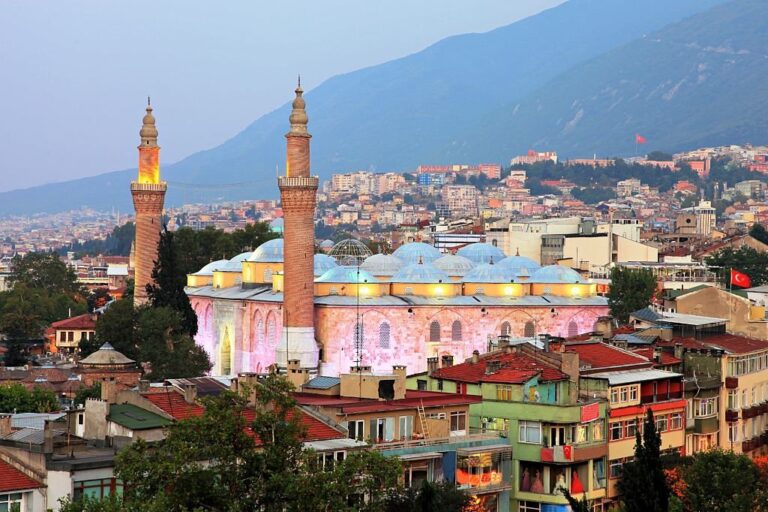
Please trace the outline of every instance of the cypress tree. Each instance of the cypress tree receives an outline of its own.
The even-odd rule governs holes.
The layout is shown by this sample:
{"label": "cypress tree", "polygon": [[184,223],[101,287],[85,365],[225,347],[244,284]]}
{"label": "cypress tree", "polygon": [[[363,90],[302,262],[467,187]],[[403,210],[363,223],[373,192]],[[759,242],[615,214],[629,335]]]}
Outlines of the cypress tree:
{"label": "cypress tree", "polygon": [[197,317],[184,290],[186,282],[186,276],[180,264],[174,241],[173,233],[168,231],[165,225],[158,244],[158,253],[152,273],[154,284],[148,284],[146,288],[150,302],[153,307],[168,307],[178,312],[182,317],[182,327],[185,333],[193,336],[198,332]]}
{"label": "cypress tree", "polygon": [[625,512],[667,512],[669,504],[669,488],[662,468],[660,451],[661,443],[661,437],[656,428],[653,412],[649,408],[642,433],[636,431],[636,440],[634,461],[628,463],[623,466],[618,486]]}

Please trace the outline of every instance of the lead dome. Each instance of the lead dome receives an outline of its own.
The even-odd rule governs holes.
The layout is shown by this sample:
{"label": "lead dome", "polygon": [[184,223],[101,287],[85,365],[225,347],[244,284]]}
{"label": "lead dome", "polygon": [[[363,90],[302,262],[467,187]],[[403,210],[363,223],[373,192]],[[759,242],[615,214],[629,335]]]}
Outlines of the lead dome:
{"label": "lead dome", "polygon": [[440,257],[442,255],[437,248],[422,242],[411,242],[400,246],[400,247],[393,252],[393,255],[405,262],[407,264],[411,264],[418,263],[420,260],[424,263],[431,263]]}
{"label": "lead dome", "polygon": [[315,277],[319,277],[329,270],[334,268],[338,266],[335,260],[331,257],[324,254],[315,254],[313,258],[313,269]]}
{"label": "lead dome", "polygon": [[530,258],[517,255],[504,258],[496,263],[498,265],[506,268],[513,272],[515,276],[528,276],[533,272],[542,267],[540,265]]}
{"label": "lead dome", "polygon": [[264,243],[257,248],[248,259],[248,261],[267,263],[279,263],[283,262],[284,252],[284,240],[281,238],[277,238]]}
{"label": "lead dome", "polygon": [[215,261],[209,263],[203,267],[197,272],[192,275],[199,276],[212,276],[214,271],[221,271],[226,267],[230,260],[223,259]]}
{"label": "lead dome", "polygon": [[338,266],[327,271],[315,280],[316,283],[378,283],[379,281],[372,275],[366,271],[361,269],[356,266]]}
{"label": "lead dome", "polygon": [[492,245],[487,243],[472,243],[458,250],[456,254],[467,258],[477,264],[488,263],[492,261],[497,262],[505,258],[504,252]]}
{"label": "lead dome", "polygon": [[437,268],[443,271],[451,277],[463,277],[475,267],[475,263],[463,256],[448,254],[436,259],[432,264]]}
{"label": "lead dome", "polygon": [[375,254],[365,259],[361,265],[361,268],[376,276],[392,276],[394,275],[405,266],[405,262],[393,255],[381,254]]}
{"label": "lead dome", "polygon": [[452,281],[446,273],[430,264],[420,263],[413,263],[403,268],[393,276],[392,281],[394,283],[432,284],[441,283],[451,283]]}
{"label": "lead dome", "polygon": [[508,269],[499,265],[489,263],[485,263],[477,266],[461,280],[466,283],[509,283],[514,282],[514,274]]}
{"label": "lead dome", "polygon": [[577,272],[567,267],[560,265],[550,265],[541,268],[532,273],[529,281],[533,283],[558,284],[583,283],[585,282]]}

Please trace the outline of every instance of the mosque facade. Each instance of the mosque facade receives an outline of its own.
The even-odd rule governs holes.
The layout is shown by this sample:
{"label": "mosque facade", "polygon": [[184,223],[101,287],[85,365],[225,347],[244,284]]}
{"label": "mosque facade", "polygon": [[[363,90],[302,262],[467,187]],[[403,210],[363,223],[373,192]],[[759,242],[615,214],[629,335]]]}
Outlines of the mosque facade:
{"label": "mosque facade", "polygon": [[285,369],[290,361],[323,375],[336,376],[355,366],[368,366],[374,371],[391,371],[394,365],[406,365],[409,373],[426,371],[429,358],[460,361],[488,350],[489,340],[498,336],[529,337],[544,333],[556,336],[569,336],[594,330],[599,318],[608,315],[607,299],[596,295],[596,287],[570,268],[556,265],[542,267],[526,257],[506,255],[493,245],[478,242],[459,249],[456,254],[441,254],[435,247],[419,242],[404,244],[391,254],[365,255],[364,246],[354,259],[314,252],[313,228],[317,178],[309,174],[309,135],[301,88],[297,88],[287,139],[286,175],[278,178],[285,213],[284,236],[231,259],[212,262],[188,277],[186,290],[198,318],[196,342],[206,350],[214,364],[214,374],[263,371],[273,364]]}

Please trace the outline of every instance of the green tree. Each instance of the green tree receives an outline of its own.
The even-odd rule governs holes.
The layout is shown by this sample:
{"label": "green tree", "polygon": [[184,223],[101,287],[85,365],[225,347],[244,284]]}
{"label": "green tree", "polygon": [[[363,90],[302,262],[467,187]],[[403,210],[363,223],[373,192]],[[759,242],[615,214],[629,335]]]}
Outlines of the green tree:
{"label": "green tree", "polygon": [[110,343],[115,349],[131,359],[140,360],[140,345],[136,335],[136,326],[138,319],[138,313],[131,300],[121,299],[111,304],[97,319],[95,329],[95,340],[82,342],[79,347],[82,358],[96,351],[103,343]]}
{"label": "green tree", "polygon": [[185,511],[189,510],[252,511],[384,511],[388,489],[395,488],[401,470],[399,460],[386,458],[375,452],[355,453],[332,468],[321,468],[314,453],[303,449],[302,440],[304,433],[299,414],[291,394],[292,386],[282,377],[271,375],[252,388],[246,388],[239,394],[226,392],[216,397],[204,397],[205,411],[203,415],[176,422],[169,427],[165,441],[155,448],[140,440],[118,454],[116,472],[126,485],[125,498],[126,511],[139,503],[146,510]]}
{"label": "green tree", "polygon": [[30,288],[45,290],[50,294],[61,293],[73,297],[81,295],[81,287],[77,282],[77,278],[73,270],[60,260],[59,256],[55,253],[32,252],[22,256],[16,255],[12,261],[12,270],[10,278],[10,283],[15,286],[21,282]]}
{"label": "green tree", "polygon": [[669,153],[660,151],[652,151],[646,155],[647,160],[656,161],[673,161],[674,159],[673,155]]}
{"label": "green tree", "polygon": [[753,286],[757,286],[768,282],[768,254],[757,250],[747,246],[743,246],[737,250],[727,247],[719,251],[713,255],[705,258],[705,264],[716,269],[720,282],[727,286],[730,278],[730,270],[733,269],[743,272],[749,275]]}
{"label": "green tree", "polygon": [[6,343],[7,350],[3,359],[4,365],[8,367],[18,367],[26,365],[28,361],[28,359],[24,344],[20,339],[14,338],[10,338]]}
{"label": "green tree", "polygon": [[624,512],[667,512],[669,505],[669,496],[670,492],[662,466],[660,449],[661,443],[661,436],[657,430],[652,410],[648,409],[646,418],[644,422],[642,437],[640,431],[636,431],[636,440],[634,460],[623,465],[617,488],[621,497]]}
{"label": "green tree", "polygon": [[768,232],[763,225],[759,223],[754,223],[748,234],[762,243],[768,244]]}
{"label": "green tree", "polygon": [[197,317],[184,290],[186,283],[186,274],[181,270],[173,233],[164,228],[161,234],[158,246],[158,255],[152,273],[153,284],[147,284],[146,289],[151,305],[156,308],[168,307],[178,312],[182,317],[182,325],[184,332],[193,337],[198,332]]}
{"label": "green tree", "polygon": [[648,306],[656,292],[657,286],[656,279],[650,269],[634,269],[617,266],[611,269],[611,283],[608,295],[608,301],[611,314],[621,322],[626,323],[631,313]]}
{"label": "green tree", "polygon": [[420,487],[412,487],[400,492],[393,492],[388,496],[386,508],[387,512],[461,512],[470,504],[470,496],[450,482],[434,483],[424,479]]}
{"label": "green tree", "polygon": [[683,479],[685,483],[685,500],[691,511],[704,510],[714,512],[749,512],[757,510],[765,510],[765,503],[761,503],[761,489],[760,473],[756,465],[746,455],[715,449],[709,451],[696,453],[693,457],[692,463],[683,471]]}
{"label": "green tree", "polygon": [[32,390],[28,390],[20,383],[0,385],[0,413],[18,413],[31,412],[38,413],[53,412],[60,409],[58,401],[54,392],[48,389],[36,385]]}
{"label": "green tree", "polygon": [[76,394],[74,399],[74,403],[78,405],[84,405],[87,399],[101,399],[101,383],[97,382],[92,385],[92,386],[78,390]]}
{"label": "green tree", "polygon": [[578,499],[570,494],[570,493],[567,489],[563,489],[564,496],[568,502],[572,512],[592,512],[592,507],[586,497],[586,494],[583,495],[581,500]]}

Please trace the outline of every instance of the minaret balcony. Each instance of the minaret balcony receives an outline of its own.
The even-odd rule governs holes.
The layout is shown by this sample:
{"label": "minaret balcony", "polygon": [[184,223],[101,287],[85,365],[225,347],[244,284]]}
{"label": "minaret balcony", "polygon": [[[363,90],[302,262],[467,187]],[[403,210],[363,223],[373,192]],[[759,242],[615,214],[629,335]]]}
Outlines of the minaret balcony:
{"label": "minaret balcony", "polygon": [[278,178],[278,184],[279,188],[311,188],[318,189],[319,179],[317,176],[282,176]]}
{"label": "minaret balcony", "polygon": [[131,182],[131,191],[152,191],[163,192],[167,190],[167,183],[163,181],[159,183],[142,183],[134,181],[135,182]]}

